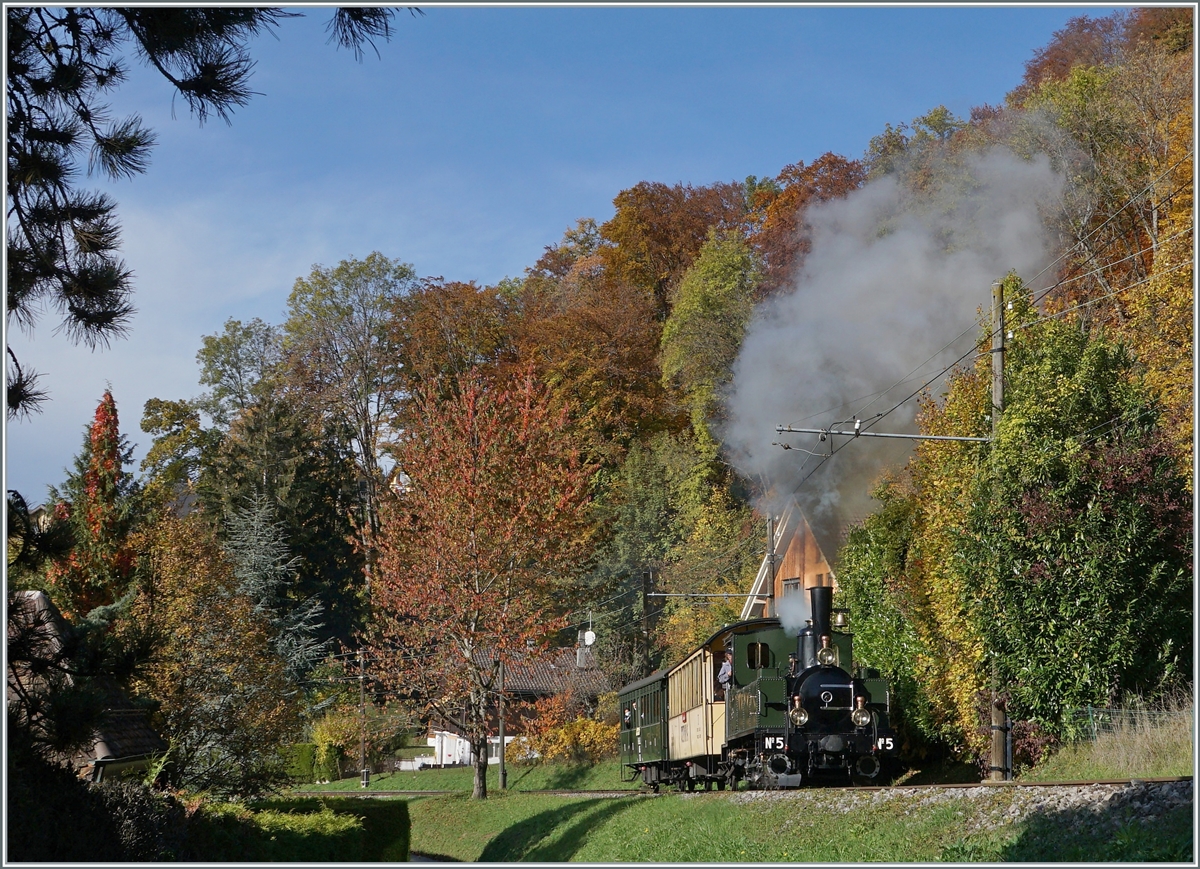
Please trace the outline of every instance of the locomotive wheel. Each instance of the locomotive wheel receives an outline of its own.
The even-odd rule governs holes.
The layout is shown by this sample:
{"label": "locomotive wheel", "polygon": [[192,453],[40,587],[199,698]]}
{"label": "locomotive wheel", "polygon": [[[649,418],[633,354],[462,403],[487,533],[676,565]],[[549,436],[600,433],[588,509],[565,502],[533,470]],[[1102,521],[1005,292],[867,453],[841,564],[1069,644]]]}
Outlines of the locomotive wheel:
{"label": "locomotive wheel", "polygon": [[724,778],[719,778],[716,783],[718,791],[725,791],[726,782]]}
{"label": "locomotive wheel", "polygon": [[705,779],[704,784],[704,792],[710,792],[712,788],[712,783],[711,779]]}

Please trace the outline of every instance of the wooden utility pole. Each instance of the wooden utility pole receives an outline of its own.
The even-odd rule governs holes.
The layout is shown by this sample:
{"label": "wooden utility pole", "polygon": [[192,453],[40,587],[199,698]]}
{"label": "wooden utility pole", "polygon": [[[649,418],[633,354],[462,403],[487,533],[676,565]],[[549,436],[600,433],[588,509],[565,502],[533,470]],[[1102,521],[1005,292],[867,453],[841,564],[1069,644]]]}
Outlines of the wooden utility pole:
{"label": "wooden utility pole", "polygon": [[369,788],[369,772],[366,761],[366,741],[365,737],[366,725],[365,696],[365,675],[363,650],[359,649],[357,655],[359,664],[360,698],[360,762],[361,788]]}
{"label": "wooden utility pole", "polygon": [[[993,456],[1000,419],[1004,404],[1004,362],[1006,331],[1004,312],[1003,284],[998,282],[992,286],[992,416]],[[1011,764],[1006,750],[1010,725],[1005,704],[1000,697],[999,677],[996,659],[993,653],[991,662],[992,694],[990,708],[991,731],[990,770],[989,778],[994,781],[1010,780],[1012,775]]]}
{"label": "wooden utility pole", "polygon": [[650,570],[644,570],[642,577],[642,633],[643,675],[650,673],[649,662],[649,629],[650,625],[648,608],[649,604],[648,598],[650,586],[650,580],[651,574]]}
{"label": "wooden utility pole", "polygon": [[506,790],[507,785],[505,759],[505,720],[504,697],[504,661],[502,657],[499,662],[498,684],[499,690],[498,729],[499,749],[499,786],[501,790]]}
{"label": "wooden utility pole", "polygon": [[768,571],[768,592],[764,615],[768,617],[776,616],[775,593],[775,521],[773,516],[769,516],[767,520],[767,545]]}
{"label": "wooden utility pole", "polygon": [[1004,310],[1003,285],[997,282],[992,288],[992,321],[993,325],[992,346],[992,434],[994,439],[997,434],[1000,417],[1004,404],[1004,382],[1005,325]]}

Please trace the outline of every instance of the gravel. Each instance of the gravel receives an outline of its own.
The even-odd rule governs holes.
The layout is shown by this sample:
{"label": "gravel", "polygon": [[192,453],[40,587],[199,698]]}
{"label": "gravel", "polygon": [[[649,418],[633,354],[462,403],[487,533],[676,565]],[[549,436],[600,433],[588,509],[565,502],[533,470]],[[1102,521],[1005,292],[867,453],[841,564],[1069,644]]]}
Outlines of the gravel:
{"label": "gravel", "polygon": [[967,818],[964,830],[974,832],[991,830],[1019,822],[1034,814],[1053,815],[1070,812],[1080,826],[1109,824],[1116,825],[1130,821],[1152,821],[1173,808],[1193,802],[1193,781],[1173,782],[1135,782],[1119,784],[1063,785],[1030,787],[996,786],[937,788],[892,788],[870,791],[837,790],[787,791],[748,791],[731,794],[730,799],[738,803],[781,800],[793,801],[802,807],[842,813],[901,800],[905,814],[922,807],[957,801],[963,806],[958,813]]}

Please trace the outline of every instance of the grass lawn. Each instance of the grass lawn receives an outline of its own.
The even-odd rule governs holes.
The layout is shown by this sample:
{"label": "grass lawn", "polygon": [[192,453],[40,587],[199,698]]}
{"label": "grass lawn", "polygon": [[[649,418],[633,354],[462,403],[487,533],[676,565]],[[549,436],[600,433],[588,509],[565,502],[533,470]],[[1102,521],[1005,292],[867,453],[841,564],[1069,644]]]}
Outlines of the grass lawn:
{"label": "grass lawn", "polygon": [[[1035,814],[1015,824],[1004,817],[1014,792],[1003,788],[970,798],[954,798],[939,790],[900,795],[869,791],[803,790],[783,793],[725,792],[605,798],[559,797],[529,792],[550,789],[636,789],[634,782],[621,782],[619,764],[612,761],[588,767],[558,766],[509,767],[509,791],[499,791],[496,767],[489,768],[489,799],[480,802],[469,799],[473,771],[466,768],[397,773],[372,777],[372,790],[443,790],[452,792],[409,799],[413,851],[465,861],[740,863],[773,862],[1192,862],[1193,848],[1192,807],[1177,808],[1149,824],[1131,821],[1113,809],[1097,816],[1087,808]],[[1191,774],[1191,723],[1175,732],[1127,733],[1065,748],[1022,778],[1035,781],[1151,777]],[[979,780],[970,764],[944,764],[902,775],[899,784]],[[327,791],[361,791],[356,778],[320,787]]]}
{"label": "grass lawn", "polygon": [[[622,782],[619,761],[611,760],[592,765],[566,765],[552,764],[529,766],[508,765],[508,789],[522,791],[563,789],[598,790],[637,789],[637,782]],[[370,789],[382,791],[398,790],[459,791],[471,792],[473,785],[474,768],[460,767],[444,769],[424,769],[417,771],[400,771],[372,775]],[[362,792],[360,780],[357,776],[326,784],[305,785],[295,789],[294,793],[347,791]],[[487,779],[489,794],[499,792],[498,765],[489,766]]]}
{"label": "grass lawn", "polygon": [[1036,815],[1020,823],[969,833],[975,823],[1001,817],[1010,793],[999,790],[985,799],[935,801],[924,795],[873,801],[865,794],[844,812],[823,802],[837,798],[836,792],[804,791],[775,795],[720,793],[609,798],[565,798],[515,792],[477,802],[462,794],[411,799],[412,850],[467,861],[502,862],[826,862],[1191,861],[1192,850],[1191,811],[1179,808],[1150,828],[1106,817],[1099,827],[1088,828],[1077,814]]}

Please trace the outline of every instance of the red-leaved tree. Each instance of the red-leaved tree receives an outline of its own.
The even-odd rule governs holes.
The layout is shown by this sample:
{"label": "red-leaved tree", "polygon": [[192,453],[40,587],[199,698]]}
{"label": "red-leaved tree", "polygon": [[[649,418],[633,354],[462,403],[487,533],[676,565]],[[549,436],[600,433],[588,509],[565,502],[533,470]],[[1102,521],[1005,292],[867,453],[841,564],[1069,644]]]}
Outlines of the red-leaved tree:
{"label": "red-leaved tree", "polygon": [[529,662],[546,653],[552,636],[563,624],[562,606],[573,574],[587,550],[588,529],[586,512],[588,473],[568,432],[566,411],[551,412],[548,394],[528,373],[509,383],[495,384],[474,371],[455,380],[452,390],[431,383],[415,396],[412,421],[398,450],[399,464],[408,478],[404,490],[382,510],[380,572],[373,591],[374,629],[372,640],[378,680],[405,695],[420,698],[434,721],[463,729],[475,756],[474,798],[486,798],[488,715],[496,700],[500,661],[518,658]]}
{"label": "red-leaved tree", "polygon": [[133,571],[135,556],[128,542],[132,518],[133,483],[122,467],[130,461],[130,449],[120,436],[117,409],[111,392],[106,390],[97,408],[80,456],[76,457],[76,469],[65,484],[63,493],[52,490],[55,518],[69,521],[73,532],[74,544],[68,556],[48,567],[47,580],[56,590],[55,600],[68,618],[82,617],[96,607],[111,604],[126,591]]}

